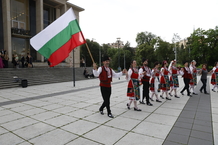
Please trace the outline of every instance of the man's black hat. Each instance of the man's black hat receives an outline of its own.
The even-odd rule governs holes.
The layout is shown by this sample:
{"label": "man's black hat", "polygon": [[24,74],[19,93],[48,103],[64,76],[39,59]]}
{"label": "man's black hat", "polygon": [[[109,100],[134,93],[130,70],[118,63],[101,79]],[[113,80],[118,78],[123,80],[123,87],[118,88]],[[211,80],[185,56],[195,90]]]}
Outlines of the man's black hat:
{"label": "man's black hat", "polygon": [[148,61],[148,59],[144,58],[142,59],[142,63],[144,63],[144,61]]}
{"label": "man's black hat", "polygon": [[102,61],[110,60],[110,59],[106,54],[102,59]]}

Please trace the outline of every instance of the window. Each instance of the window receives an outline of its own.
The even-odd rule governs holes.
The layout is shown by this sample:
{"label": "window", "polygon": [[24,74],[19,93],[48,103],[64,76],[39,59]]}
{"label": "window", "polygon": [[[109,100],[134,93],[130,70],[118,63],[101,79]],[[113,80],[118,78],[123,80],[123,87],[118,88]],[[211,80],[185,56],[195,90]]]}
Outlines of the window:
{"label": "window", "polygon": [[28,19],[29,13],[28,0],[11,0],[11,19],[12,27],[15,28],[27,30],[29,30],[29,17]]}

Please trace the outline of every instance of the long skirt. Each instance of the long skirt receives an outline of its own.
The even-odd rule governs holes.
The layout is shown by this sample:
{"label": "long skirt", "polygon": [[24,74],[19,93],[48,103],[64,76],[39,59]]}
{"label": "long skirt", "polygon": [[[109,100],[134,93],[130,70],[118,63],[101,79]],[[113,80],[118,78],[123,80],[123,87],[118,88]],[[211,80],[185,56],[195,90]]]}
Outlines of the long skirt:
{"label": "long skirt", "polygon": [[170,87],[172,87],[174,89],[179,88],[179,86],[178,75],[176,74],[172,74],[172,76],[170,76]]}
{"label": "long skirt", "polygon": [[139,100],[140,98],[140,93],[139,84],[139,80],[137,79],[131,79],[128,84],[127,92],[127,96],[128,96],[130,100]]}
{"label": "long skirt", "polygon": [[152,93],[153,91],[156,95],[158,93],[159,83],[157,77],[153,77],[150,82],[150,89]]}
{"label": "long skirt", "polygon": [[190,78],[190,83],[188,84],[193,85],[197,85],[197,73],[193,73],[192,76],[191,80]]}
{"label": "long skirt", "polygon": [[211,84],[214,85],[216,84],[216,78],[215,80],[216,76],[214,72],[211,77]]}
{"label": "long skirt", "polygon": [[161,86],[161,90],[164,91],[169,91],[170,90],[169,77],[168,75],[163,75],[165,76],[161,76],[160,82]]}

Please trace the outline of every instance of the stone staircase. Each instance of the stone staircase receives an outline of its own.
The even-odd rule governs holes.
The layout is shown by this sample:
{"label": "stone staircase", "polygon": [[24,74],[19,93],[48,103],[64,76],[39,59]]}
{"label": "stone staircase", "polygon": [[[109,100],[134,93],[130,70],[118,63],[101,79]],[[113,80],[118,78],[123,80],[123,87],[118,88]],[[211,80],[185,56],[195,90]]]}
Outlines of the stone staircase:
{"label": "stone staircase", "polygon": [[[18,79],[27,79],[28,81],[28,86],[37,85],[54,83],[65,82],[73,81],[73,68],[65,67],[44,68],[38,68],[19,68],[18,69],[14,68],[8,68],[0,69],[0,77],[1,75],[0,82],[0,89],[10,88],[17,87],[21,87],[20,84],[20,82],[15,82],[17,81],[13,78],[15,77],[18,77]],[[83,75],[84,68],[75,68],[75,81],[87,79]],[[86,69],[90,72],[92,71],[92,67],[90,67]]]}

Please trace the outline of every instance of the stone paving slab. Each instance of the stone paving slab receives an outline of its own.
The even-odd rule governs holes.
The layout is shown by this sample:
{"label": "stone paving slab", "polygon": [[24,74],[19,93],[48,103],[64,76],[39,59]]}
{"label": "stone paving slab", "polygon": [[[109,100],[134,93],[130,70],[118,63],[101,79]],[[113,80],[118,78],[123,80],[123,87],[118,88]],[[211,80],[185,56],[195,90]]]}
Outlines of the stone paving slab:
{"label": "stone paving slab", "polygon": [[[179,99],[172,97],[171,102],[164,99],[162,103],[152,102],[154,106],[151,107],[146,105],[138,104],[138,107],[143,110],[140,112],[134,111],[132,104],[130,111],[126,107],[126,103],[130,100],[126,97],[127,83],[124,76],[119,80],[113,78],[111,101],[111,108],[112,112],[115,117],[114,119],[107,117],[105,109],[105,115],[100,115],[98,110],[102,102],[98,79],[76,81],[76,87],[73,87],[72,82],[61,83],[33,86],[25,88],[18,88],[4,89],[0,91],[0,144],[17,144],[21,145],[38,144],[46,144],[50,145],[57,144],[75,145],[86,144],[92,145],[115,144],[121,145],[126,144],[136,144],[159,145],[164,144],[171,145],[177,145],[179,144],[171,141],[166,141],[166,138],[176,139],[177,137],[181,137],[179,142],[188,144],[203,143],[207,144],[211,143],[218,144],[218,100],[217,93],[211,92],[211,102],[212,118],[208,120],[209,110],[205,108],[204,104],[207,100],[203,99],[199,101],[199,108],[192,101],[188,102],[189,98],[185,95],[181,97],[180,92],[184,85],[181,77],[179,77],[180,87],[177,92],[180,97]],[[193,112],[196,112],[197,121],[192,118]],[[213,134],[209,132],[208,127],[213,127]],[[189,124],[193,124],[193,130],[188,129]],[[188,142],[186,140],[186,135],[190,138]],[[174,133],[168,137],[170,131]],[[184,107],[187,105],[193,105],[190,107]],[[10,137],[10,141],[6,139]],[[200,140],[198,136],[202,137]]]}

